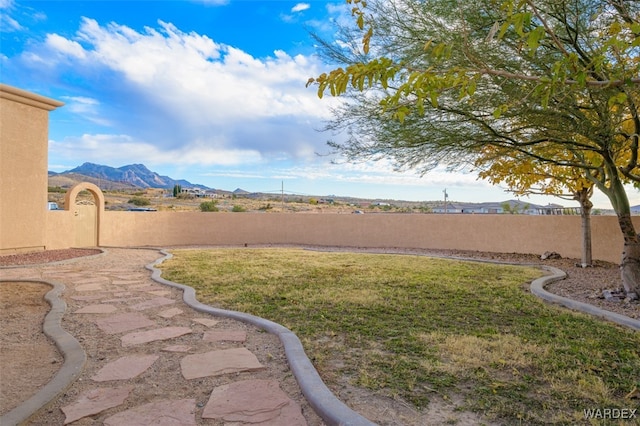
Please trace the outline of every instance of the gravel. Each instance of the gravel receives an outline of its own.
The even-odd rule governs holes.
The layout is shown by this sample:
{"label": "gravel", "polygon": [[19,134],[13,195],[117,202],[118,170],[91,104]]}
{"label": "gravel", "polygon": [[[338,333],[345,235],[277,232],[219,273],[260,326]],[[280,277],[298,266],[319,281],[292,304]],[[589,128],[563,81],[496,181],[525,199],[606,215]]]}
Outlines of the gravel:
{"label": "gravel", "polygon": [[73,259],[74,258],[94,255],[102,253],[102,250],[96,249],[80,249],[77,248],[73,249],[47,250],[42,251],[7,255],[0,256],[0,267],[7,266],[23,266],[56,262]]}

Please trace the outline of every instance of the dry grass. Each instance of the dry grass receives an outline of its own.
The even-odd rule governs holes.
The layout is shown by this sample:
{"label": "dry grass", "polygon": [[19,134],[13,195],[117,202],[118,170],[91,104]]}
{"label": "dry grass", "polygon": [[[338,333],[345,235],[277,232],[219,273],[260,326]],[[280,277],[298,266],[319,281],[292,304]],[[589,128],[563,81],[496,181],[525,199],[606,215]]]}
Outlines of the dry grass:
{"label": "dry grass", "polygon": [[325,253],[286,249],[221,249],[217,250],[175,250],[174,258],[162,265],[163,277],[193,286],[204,303],[247,312],[281,323],[299,335],[311,359],[327,383],[347,377],[356,385],[387,395],[404,399],[419,408],[426,406],[433,395],[463,395],[465,407],[510,424],[573,424],[584,421],[583,410],[591,408],[635,408],[638,400],[628,400],[623,397],[640,383],[640,337],[637,333],[541,302],[526,291],[524,285],[542,273],[535,269],[409,256],[351,253]]}

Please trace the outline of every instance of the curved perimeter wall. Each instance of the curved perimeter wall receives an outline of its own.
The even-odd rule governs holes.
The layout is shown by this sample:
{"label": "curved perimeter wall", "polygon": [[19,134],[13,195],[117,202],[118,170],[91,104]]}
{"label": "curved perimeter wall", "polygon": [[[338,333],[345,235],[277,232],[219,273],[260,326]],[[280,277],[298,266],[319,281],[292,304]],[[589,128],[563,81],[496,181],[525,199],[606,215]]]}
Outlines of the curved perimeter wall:
{"label": "curved perimeter wall", "polygon": [[[270,244],[279,245],[308,245],[383,248],[452,249],[496,252],[541,254],[547,251],[555,251],[566,257],[579,259],[581,255],[581,231],[580,216],[570,216],[423,214],[331,214],[160,212],[107,212],[101,218],[99,242],[103,246],[162,246]],[[622,252],[622,237],[615,216],[592,216],[593,258],[618,263]],[[69,239],[69,226],[64,224],[65,218],[60,216],[56,224],[48,228],[49,241],[48,248],[64,248],[74,246]],[[640,229],[640,217],[634,217],[634,223]],[[62,212],[49,212],[56,215]]]}

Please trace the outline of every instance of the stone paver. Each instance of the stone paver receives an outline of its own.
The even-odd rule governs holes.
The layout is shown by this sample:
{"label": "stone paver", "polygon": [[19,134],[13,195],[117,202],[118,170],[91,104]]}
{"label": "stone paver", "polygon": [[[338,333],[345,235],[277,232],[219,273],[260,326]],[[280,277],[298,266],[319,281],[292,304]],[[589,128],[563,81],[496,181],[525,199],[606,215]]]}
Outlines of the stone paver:
{"label": "stone paver", "polygon": [[103,331],[108,334],[116,334],[129,331],[156,325],[156,323],[140,313],[135,312],[133,313],[126,313],[118,314],[103,318],[98,319],[95,321],[97,326]]}
{"label": "stone paver", "polygon": [[91,379],[98,382],[116,380],[125,380],[133,378],[141,374],[149,368],[159,357],[158,355],[133,355],[131,356],[126,356],[107,364],[94,375]]}
{"label": "stone paver", "polygon": [[121,426],[125,425],[134,426],[185,426],[196,425],[195,414],[195,410],[196,406],[195,399],[184,399],[180,400],[168,400],[149,403],[114,415],[104,420],[104,426]]}
{"label": "stone paver", "polygon": [[172,318],[177,315],[184,313],[181,309],[177,308],[172,308],[167,310],[166,310],[159,313],[158,315],[166,319],[168,319]]}
{"label": "stone paver", "polygon": [[133,310],[140,311],[167,305],[176,303],[175,299],[171,299],[163,297],[156,297],[151,299],[150,299],[131,306],[130,308]]}
{"label": "stone paver", "polygon": [[73,312],[79,314],[84,313],[89,314],[112,313],[118,310],[118,308],[112,305],[106,304],[96,304],[92,305],[89,305],[75,311]]}
{"label": "stone paver", "polygon": [[93,415],[122,404],[130,394],[134,386],[125,386],[117,388],[99,388],[91,390],[81,395],[79,399],[74,403],[61,408],[65,416],[65,420],[64,424],[70,423],[85,417]]}
{"label": "stone paver", "polygon": [[219,322],[218,320],[207,318],[197,318],[192,320],[195,322],[204,325],[208,327],[212,327],[218,324]]}
{"label": "stone paver", "polygon": [[238,422],[247,424],[301,426],[307,424],[302,414],[300,406],[293,401],[281,390],[277,381],[271,380],[246,380],[228,384],[214,388],[201,416],[226,422]]}
{"label": "stone paver", "polygon": [[210,342],[228,341],[235,342],[245,342],[247,337],[246,331],[242,330],[209,330],[204,333],[203,337],[203,341]]}
{"label": "stone paver", "polygon": [[180,364],[183,377],[188,380],[198,378],[210,376],[215,376],[245,371],[252,371],[264,369],[264,367],[258,360],[253,353],[243,347],[223,350],[219,350],[198,354],[188,355],[183,358]]}
{"label": "stone paver", "polygon": [[187,327],[165,327],[163,328],[131,333],[122,336],[121,341],[123,347],[137,345],[150,342],[175,338],[187,334],[192,333],[191,329]]}

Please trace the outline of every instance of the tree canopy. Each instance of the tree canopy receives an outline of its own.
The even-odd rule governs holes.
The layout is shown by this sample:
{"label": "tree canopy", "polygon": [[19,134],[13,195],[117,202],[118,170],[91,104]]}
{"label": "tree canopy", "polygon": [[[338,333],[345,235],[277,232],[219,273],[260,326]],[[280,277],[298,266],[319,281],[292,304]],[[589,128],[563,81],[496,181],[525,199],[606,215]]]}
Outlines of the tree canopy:
{"label": "tree canopy", "polygon": [[638,293],[640,284],[640,240],[631,221],[629,201],[624,185],[630,182],[640,184],[639,148],[640,118],[640,2],[617,0],[500,0],[451,1],[447,0],[346,0],[351,4],[356,26],[361,32],[360,44],[345,39],[340,45],[323,43],[324,54],[343,63],[341,67],[310,79],[308,83],[317,85],[318,95],[344,96],[347,101],[338,109],[328,128],[347,130],[347,141],[329,144],[349,160],[391,158],[398,168],[412,168],[424,173],[441,164],[454,168],[474,167],[481,163],[497,166],[502,156],[519,160],[522,169],[542,166],[560,176],[577,176],[588,180],[607,196],[617,214],[625,243],[623,258],[623,281],[630,297]]}

